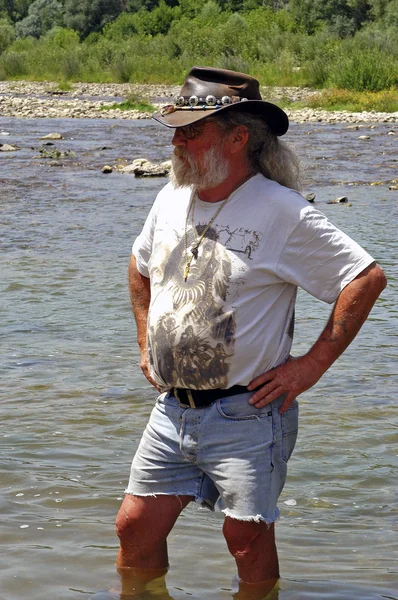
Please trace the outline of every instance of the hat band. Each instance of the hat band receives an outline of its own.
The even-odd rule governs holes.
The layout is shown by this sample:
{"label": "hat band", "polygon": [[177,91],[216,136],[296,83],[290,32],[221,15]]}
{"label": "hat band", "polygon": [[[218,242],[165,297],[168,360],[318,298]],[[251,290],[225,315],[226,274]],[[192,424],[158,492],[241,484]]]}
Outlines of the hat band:
{"label": "hat band", "polygon": [[205,97],[199,97],[195,95],[190,96],[181,96],[177,98],[174,105],[166,105],[161,111],[161,115],[164,116],[180,110],[197,110],[216,109],[240,102],[248,101],[248,98],[242,98],[238,96],[228,96],[226,95],[219,98],[212,95],[208,95]]}

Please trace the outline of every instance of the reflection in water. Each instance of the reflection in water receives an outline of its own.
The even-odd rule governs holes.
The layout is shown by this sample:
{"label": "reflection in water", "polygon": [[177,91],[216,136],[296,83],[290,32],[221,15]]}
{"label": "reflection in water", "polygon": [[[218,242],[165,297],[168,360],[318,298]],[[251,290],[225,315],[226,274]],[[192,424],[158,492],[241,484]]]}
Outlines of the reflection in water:
{"label": "reflection in water", "polygon": [[[166,584],[166,573],[159,577],[157,573],[151,570],[140,569],[118,568],[121,579],[120,590],[112,588],[107,591],[102,591],[95,594],[92,600],[151,600],[175,600],[170,594]],[[270,580],[266,582],[254,584],[248,584],[241,581],[236,576],[232,588],[232,600],[278,600],[278,580]]]}
{"label": "reflection in water", "polygon": [[278,600],[278,580],[275,579],[255,584],[249,584],[235,578],[233,586],[233,590],[237,586],[237,590],[233,595],[233,600]]}

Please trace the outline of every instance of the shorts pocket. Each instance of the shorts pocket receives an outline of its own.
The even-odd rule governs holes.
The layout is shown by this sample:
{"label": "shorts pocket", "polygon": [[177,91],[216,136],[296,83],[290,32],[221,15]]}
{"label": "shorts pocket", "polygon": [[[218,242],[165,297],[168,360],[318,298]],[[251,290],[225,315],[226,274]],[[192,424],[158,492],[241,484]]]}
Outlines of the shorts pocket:
{"label": "shorts pocket", "polygon": [[155,404],[155,409],[159,411],[160,413],[164,415],[168,414],[173,415],[177,413],[181,413],[183,409],[180,406],[178,402],[174,397],[169,395],[168,392],[163,392],[157,397]]}
{"label": "shorts pocket", "polygon": [[235,396],[225,397],[217,401],[217,410],[221,416],[227,419],[237,421],[257,420],[272,417],[272,409],[268,406],[259,409],[248,403],[251,393],[245,393]]}
{"label": "shorts pocket", "polygon": [[287,411],[281,415],[282,441],[282,458],[286,463],[289,459],[295,446],[298,432],[298,419],[299,407],[298,403],[295,399]]}

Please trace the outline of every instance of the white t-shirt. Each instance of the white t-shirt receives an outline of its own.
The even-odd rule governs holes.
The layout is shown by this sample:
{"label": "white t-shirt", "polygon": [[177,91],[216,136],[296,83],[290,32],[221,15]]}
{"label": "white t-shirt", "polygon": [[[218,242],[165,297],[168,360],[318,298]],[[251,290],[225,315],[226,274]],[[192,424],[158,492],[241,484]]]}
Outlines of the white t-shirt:
{"label": "white t-shirt", "polygon": [[192,245],[198,238],[221,204],[200,201],[197,197],[187,222],[187,214],[193,192],[190,188],[175,189],[170,182],[160,191],[143,228],[133,246],[139,272],[151,280],[151,298],[148,321],[148,356],[153,378],[164,391],[174,386],[193,389],[228,388],[236,384],[247,385],[254,377],[286,361],[292,345],[295,301],[298,286],[324,302],[333,303],[343,288],[375,260],[359,245],[334,226],[299,194],[257,174],[245,183],[232,194],[200,244],[197,258],[191,262],[188,278],[184,281],[184,272]]}

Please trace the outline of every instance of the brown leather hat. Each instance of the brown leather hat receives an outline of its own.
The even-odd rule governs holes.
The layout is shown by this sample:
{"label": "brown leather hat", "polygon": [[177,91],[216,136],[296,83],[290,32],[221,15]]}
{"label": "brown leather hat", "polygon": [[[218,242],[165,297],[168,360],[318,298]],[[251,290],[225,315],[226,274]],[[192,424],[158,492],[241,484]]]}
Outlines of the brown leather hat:
{"label": "brown leather hat", "polygon": [[276,105],[262,100],[259,89],[259,82],[254,78],[246,74],[233,71],[208,67],[193,67],[188,74],[180,93],[174,104],[167,105],[153,115],[154,119],[167,126],[173,128],[182,127],[193,123],[222,111],[238,110],[250,113],[258,116],[265,120],[273,133],[278,136],[284,135],[288,131],[289,123],[286,113]]}

